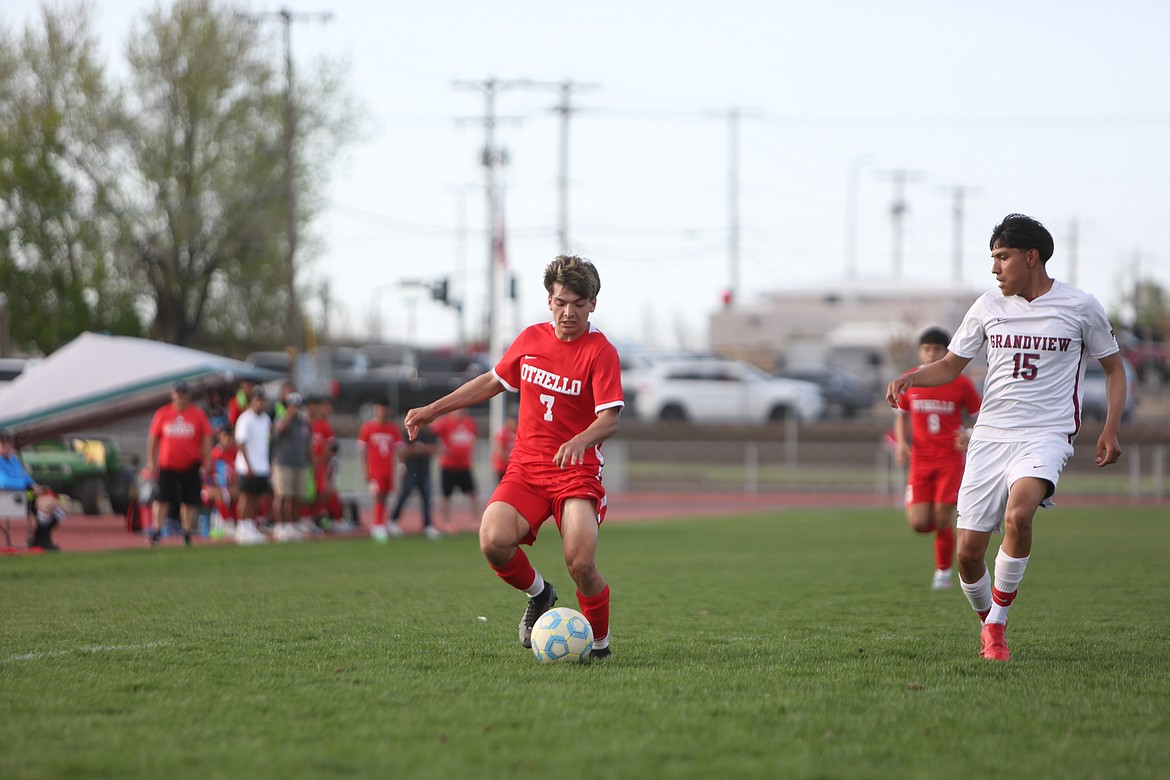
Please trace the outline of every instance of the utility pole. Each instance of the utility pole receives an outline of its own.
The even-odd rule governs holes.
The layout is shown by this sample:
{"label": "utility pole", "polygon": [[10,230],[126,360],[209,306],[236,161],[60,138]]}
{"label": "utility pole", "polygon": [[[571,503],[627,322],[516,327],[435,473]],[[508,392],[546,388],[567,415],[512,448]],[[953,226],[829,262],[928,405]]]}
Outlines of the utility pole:
{"label": "utility pole", "polygon": [[729,263],[729,282],[727,300],[732,307],[739,304],[740,231],[739,193],[740,187],[739,173],[740,165],[740,125],[741,113],[739,107],[733,107],[727,112],[728,126],[728,241]]}
{"label": "utility pole", "polygon": [[596,88],[596,84],[583,84],[565,80],[558,85],[561,101],[554,109],[561,116],[560,129],[559,170],[558,174],[559,216],[558,238],[561,254],[571,254],[569,232],[569,177],[568,173],[569,163],[569,120],[575,110],[571,103],[572,95],[579,90]]}
{"label": "utility pole", "polygon": [[880,172],[881,176],[893,182],[894,188],[894,196],[890,209],[892,224],[892,278],[898,281],[901,277],[902,271],[904,216],[910,210],[905,200],[905,185],[909,182],[914,182],[921,178],[919,173],[900,169]]}
{"label": "utility pole", "polygon": [[954,186],[942,188],[952,195],[952,283],[957,288],[963,284],[963,243],[962,236],[964,220],[965,195],[977,192],[977,188],[968,187],[963,185],[954,185]]}
{"label": "utility pole", "polygon": [[296,253],[298,245],[298,222],[295,173],[296,169],[295,145],[296,127],[296,114],[293,97],[294,77],[291,38],[292,21],[331,21],[332,12],[294,12],[284,7],[280,11],[255,14],[239,14],[244,18],[255,21],[271,18],[278,19],[283,25],[283,37],[286,78],[284,101],[283,151],[285,162],[283,181],[286,201],[287,236],[286,259],[286,279],[288,303],[286,333],[288,348],[300,352],[302,345],[302,323],[296,288]]}
{"label": "utility pole", "polygon": [[1069,260],[1069,283],[1074,286],[1077,286],[1077,281],[1079,254],[1079,224],[1077,218],[1073,217],[1070,222],[1068,242],[1069,248],[1068,254]]}
{"label": "utility pole", "polygon": [[867,153],[863,153],[854,156],[849,163],[847,177],[846,208],[845,226],[846,232],[845,267],[845,280],[851,280],[856,279],[858,270],[857,251],[858,217],[858,205],[861,170],[871,161],[873,156]]}
{"label": "utility pole", "polygon": [[[455,80],[452,85],[458,88],[476,89],[483,94],[485,101],[484,111],[481,121],[485,130],[485,141],[481,156],[481,163],[484,167],[487,205],[488,237],[488,304],[485,316],[490,357],[493,363],[503,355],[503,339],[500,326],[503,297],[504,269],[499,267],[503,263],[499,251],[501,247],[500,202],[498,170],[507,160],[506,150],[496,146],[495,132],[498,120],[496,113],[496,96],[507,89],[541,86],[530,80],[500,80],[490,77],[482,81]],[[492,437],[503,425],[503,397],[497,394],[491,401],[489,407],[489,432]]]}

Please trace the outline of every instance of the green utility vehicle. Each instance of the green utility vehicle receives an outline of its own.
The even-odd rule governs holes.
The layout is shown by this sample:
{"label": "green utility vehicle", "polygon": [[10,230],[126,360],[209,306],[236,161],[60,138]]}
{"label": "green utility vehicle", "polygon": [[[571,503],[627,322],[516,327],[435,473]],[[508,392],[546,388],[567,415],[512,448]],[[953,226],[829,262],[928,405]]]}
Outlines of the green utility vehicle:
{"label": "green utility vehicle", "polygon": [[93,436],[67,436],[40,441],[22,448],[22,458],[31,477],[38,483],[78,501],[86,515],[101,515],[103,498],[108,498],[112,512],[123,515],[128,507],[137,476],[138,456],[121,457],[118,453],[116,443],[110,438]]}

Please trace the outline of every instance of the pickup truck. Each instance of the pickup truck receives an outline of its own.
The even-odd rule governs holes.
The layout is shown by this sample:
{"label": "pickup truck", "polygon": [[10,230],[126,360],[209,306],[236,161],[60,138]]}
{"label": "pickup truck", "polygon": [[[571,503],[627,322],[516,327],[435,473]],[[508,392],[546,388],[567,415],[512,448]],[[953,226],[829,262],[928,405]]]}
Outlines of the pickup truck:
{"label": "pickup truck", "polygon": [[104,499],[108,499],[112,512],[124,515],[129,505],[139,465],[137,456],[120,456],[113,438],[94,436],[67,436],[39,441],[23,448],[21,456],[30,475],[35,482],[78,501],[86,515],[97,515],[102,513]]}

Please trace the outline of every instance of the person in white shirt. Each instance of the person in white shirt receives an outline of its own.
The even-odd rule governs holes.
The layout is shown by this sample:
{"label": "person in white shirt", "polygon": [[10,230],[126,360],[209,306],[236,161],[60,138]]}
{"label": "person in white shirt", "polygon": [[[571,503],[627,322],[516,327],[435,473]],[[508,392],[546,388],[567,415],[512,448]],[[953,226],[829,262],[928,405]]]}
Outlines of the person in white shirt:
{"label": "person in white shirt", "polygon": [[234,433],[238,449],[235,464],[239,481],[240,499],[239,518],[236,533],[236,541],[241,544],[254,544],[266,542],[267,538],[256,526],[255,519],[263,497],[271,491],[271,473],[270,450],[272,419],[267,413],[265,393],[263,387],[257,387],[252,390],[248,406],[237,418]]}
{"label": "person in white shirt", "polygon": [[[1099,301],[1090,294],[1050,277],[1046,265],[1055,248],[1051,234],[1040,222],[1022,214],[1010,214],[994,229],[990,241],[992,270],[999,287],[982,295],[970,308],[951,341],[946,356],[892,381],[887,390],[887,402],[895,407],[901,394],[913,386],[933,387],[953,380],[984,347],[988,362],[982,407],[971,437],[958,503],[958,565],[962,589],[981,620],[981,657],[1006,662],[1011,656],[1004,637],[1008,610],[1015,596],[1031,553],[1033,520],[1037,508],[1050,506],[1062,470],[1073,454],[1072,443],[1080,429],[1083,382],[1088,359],[1099,360],[1106,374],[1107,417],[1096,445],[1096,464],[1101,467],[1115,463],[1120,456],[1119,432],[1127,390],[1125,372],[1113,330]],[[993,533],[1003,529],[1004,536],[995,561],[993,582],[984,559]]]}

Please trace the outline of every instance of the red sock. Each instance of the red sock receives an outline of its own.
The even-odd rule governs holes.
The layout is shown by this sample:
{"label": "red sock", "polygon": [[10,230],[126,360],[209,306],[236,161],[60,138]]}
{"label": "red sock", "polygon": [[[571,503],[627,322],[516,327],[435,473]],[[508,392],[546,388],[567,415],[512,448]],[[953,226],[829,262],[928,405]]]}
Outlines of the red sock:
{"label": "red sock", "polygon": [[523,550],[518,549],[512,559],[502,567],[491,566],[498,576],[510,585],[518,590],[525,591],[532,586],[536,578],[536,572]]}
{"label": "red sock", "polygon": [[950,527],[938,529],[935,540],[936,570],[948,570],[952,568],[954,558],[955,546],[955,536],[954,529]]}
{"label": "red sock", "polygon": [[610,598],[610,589],[608,584],[602,592],[594,596],[586,596],[578,590],[576,595],[582,612],[592,627],[595,640],[607,639],[609,632]]}
{"label": "red sock", "polygon": [[384,525],[385,523],[386,508],[383,502],[375,500],[373,509],[374,525]]}

